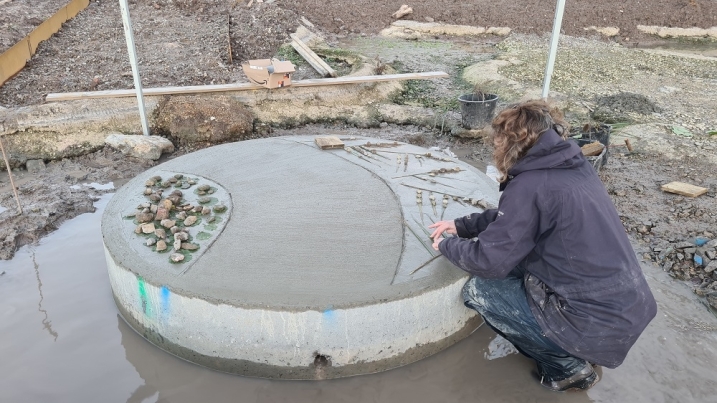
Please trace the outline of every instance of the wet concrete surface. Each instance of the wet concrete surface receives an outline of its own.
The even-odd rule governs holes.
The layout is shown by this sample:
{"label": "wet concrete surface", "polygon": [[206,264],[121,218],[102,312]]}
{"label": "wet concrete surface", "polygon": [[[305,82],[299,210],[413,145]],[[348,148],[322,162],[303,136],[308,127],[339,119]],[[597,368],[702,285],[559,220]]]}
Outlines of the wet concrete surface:
{"label": "wet concrete surface", "polygon": [[275,381],[247,378],[215,372],[180,360],[149,344],[119,318],[111,293],[104,258],[100,228],[101,214],[111,195],[105,195],[96,203],[97,213],[79,215],[36,244],[23,246],[11,261],[0,261],[0,300],[0,402],[301,402],[629,402],[713,402],[717,391],[714,379],[714,368],[717,363],[717,320],[705,310],[694,308],[699,302],[683,284],[674,281],[657,268],[645,266],[644,270],[658,302],[659,314],[638,341],[622,366],[615,370],[603,369],[603,380],[587,393],[554,393],[543,389],[531,378],[532,362],[516,354],[501,357],[488,349],[496,334],[483,326],[470,337],[438,354],[413,364],[383,373],[326,381]]}

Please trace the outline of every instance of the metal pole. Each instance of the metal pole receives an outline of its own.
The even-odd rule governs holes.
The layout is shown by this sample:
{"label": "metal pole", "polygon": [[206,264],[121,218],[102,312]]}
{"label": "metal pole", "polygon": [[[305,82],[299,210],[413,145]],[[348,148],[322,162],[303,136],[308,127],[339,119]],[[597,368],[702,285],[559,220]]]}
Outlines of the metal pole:
{"label": "metal pole", "polygon": [[0,149],[2,152],[3,157],[7,171],[14,194],[17,203],[18,209],[18,215],[23,213],[22,209],[17,190],[15,186],[11,170],[8,159],[5,152],[4,147],[1,140],[2,136],[0,136]]}
{"label": "metal pole", "polygon": [[551,36],[550,47],[548,58],[545,71],[544,83],[542,93],[542,98],[547,99],[556,56],[559,38],[562,22],[565,4],[565,0],[558,0],[556,8],[552,34]]}
{"label": "metal pole", "polygon": [[127,0],[119,0],[123,22],[129,57],[133,75],[135,88],[137,93],[138,104],[143,132],[145,136],[149,136],[149,131],[142,90],[141,80],[137,63],[136,52]]}

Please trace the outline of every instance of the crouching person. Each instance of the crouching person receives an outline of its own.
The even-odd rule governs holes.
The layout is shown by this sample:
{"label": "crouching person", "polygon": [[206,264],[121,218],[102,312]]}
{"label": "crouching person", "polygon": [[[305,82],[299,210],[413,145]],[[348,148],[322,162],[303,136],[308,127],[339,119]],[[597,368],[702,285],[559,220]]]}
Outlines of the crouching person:
{"label": "crouching person", "polygon": [[[502,175],[499,186],[503,192],[498,207],[451,221],[440,221],[430,226],[435,248],[454,264],[472,275],[462,291],[465,304],[479,312],[487,324],[513,344],[521,353],[535,360],[540,384],[554,391],[587,390],[600,380],[594,365],[615,368],[622,363],[631,347],[656,313],[656,304],[615,208],[595,170],[585,159],[576,143],[565,140],[566,126],[557,112],[542,101],[530,101],[504,109],[492,122],[495,164]],[[458,236],[444,238],[444,232]]]}

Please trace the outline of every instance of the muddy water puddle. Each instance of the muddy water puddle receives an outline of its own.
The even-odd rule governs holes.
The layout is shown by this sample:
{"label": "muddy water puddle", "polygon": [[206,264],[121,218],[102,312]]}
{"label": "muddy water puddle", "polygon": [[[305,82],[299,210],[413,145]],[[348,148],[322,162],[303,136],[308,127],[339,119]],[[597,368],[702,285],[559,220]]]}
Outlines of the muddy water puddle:
{"label": "muddy water puddle", "polygon": [[543,390],[531,376],[532,363],[501,343],[489,329],[482,327],[467,339],[440,353],[416,363],[382,373],[328,381],[279,381],[241,377],[212,371],[178,359],[151,345],[127,326],[119,316],[113,301],[107,276],[100,229],[101,214],[112,194],[102,197],[96,204],[97,212],[78,216],[35,244],[22,247],[11,261],[0,261],[0,303],[0,402],[145,402],[529,402],[705,402],[712,401],[717,392],[714,382],[714,368],[717,363],[717,319],[694,308],[695,300],[690,293],[655,269],[646,268],[661,311],[620,368],[603,371],[604,379],[588,393],[559,394]]}

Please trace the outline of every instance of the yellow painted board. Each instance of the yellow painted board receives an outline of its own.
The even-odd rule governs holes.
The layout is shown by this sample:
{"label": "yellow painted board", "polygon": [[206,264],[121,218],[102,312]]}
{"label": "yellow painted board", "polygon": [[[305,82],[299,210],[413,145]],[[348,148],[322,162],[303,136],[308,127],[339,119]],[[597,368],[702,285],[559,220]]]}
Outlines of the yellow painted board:
{"label": "yellow painted board", "polygon": [[66,6],[67,10],[67,20],[68,20],[76,16],[78,13],[89,5],[89,0],[73,0]]}
{"label": "yellow painted board", "polygon": [[31,58],[29,43],[27,39],[23,39],[6,51],[0,54],[0,85],[1,85],[8,80],[18,72],[25,66],[27,60]]}
{"label": "yellow painted board", "polygon": [[709,190],[706,188],[697,186],[685,183],[675,181],[664,185],[663,184],[661,188],[663,191],[682,195],[690,197],[696,197],[701,195],[707,192]]}
{"label": "yellow painted board", "polygon": [[0,54],[0,86],[21,70],[36,51],[40,43],[49,38],[61,28],[63,23],[72,18],[89,5],[89,0],[72,0],[64,7],[59,10],[52,16],[46,20],[25,37],[8,50]]}
{"label": "yellow painted board", "polygon": [[49,38],[61,28],[63,23],[67,20],[67,11],[65,6],[47,20],[46,20],[32,31],[27,37],[29,40],[32,54],[35,53],[39,43]]}

